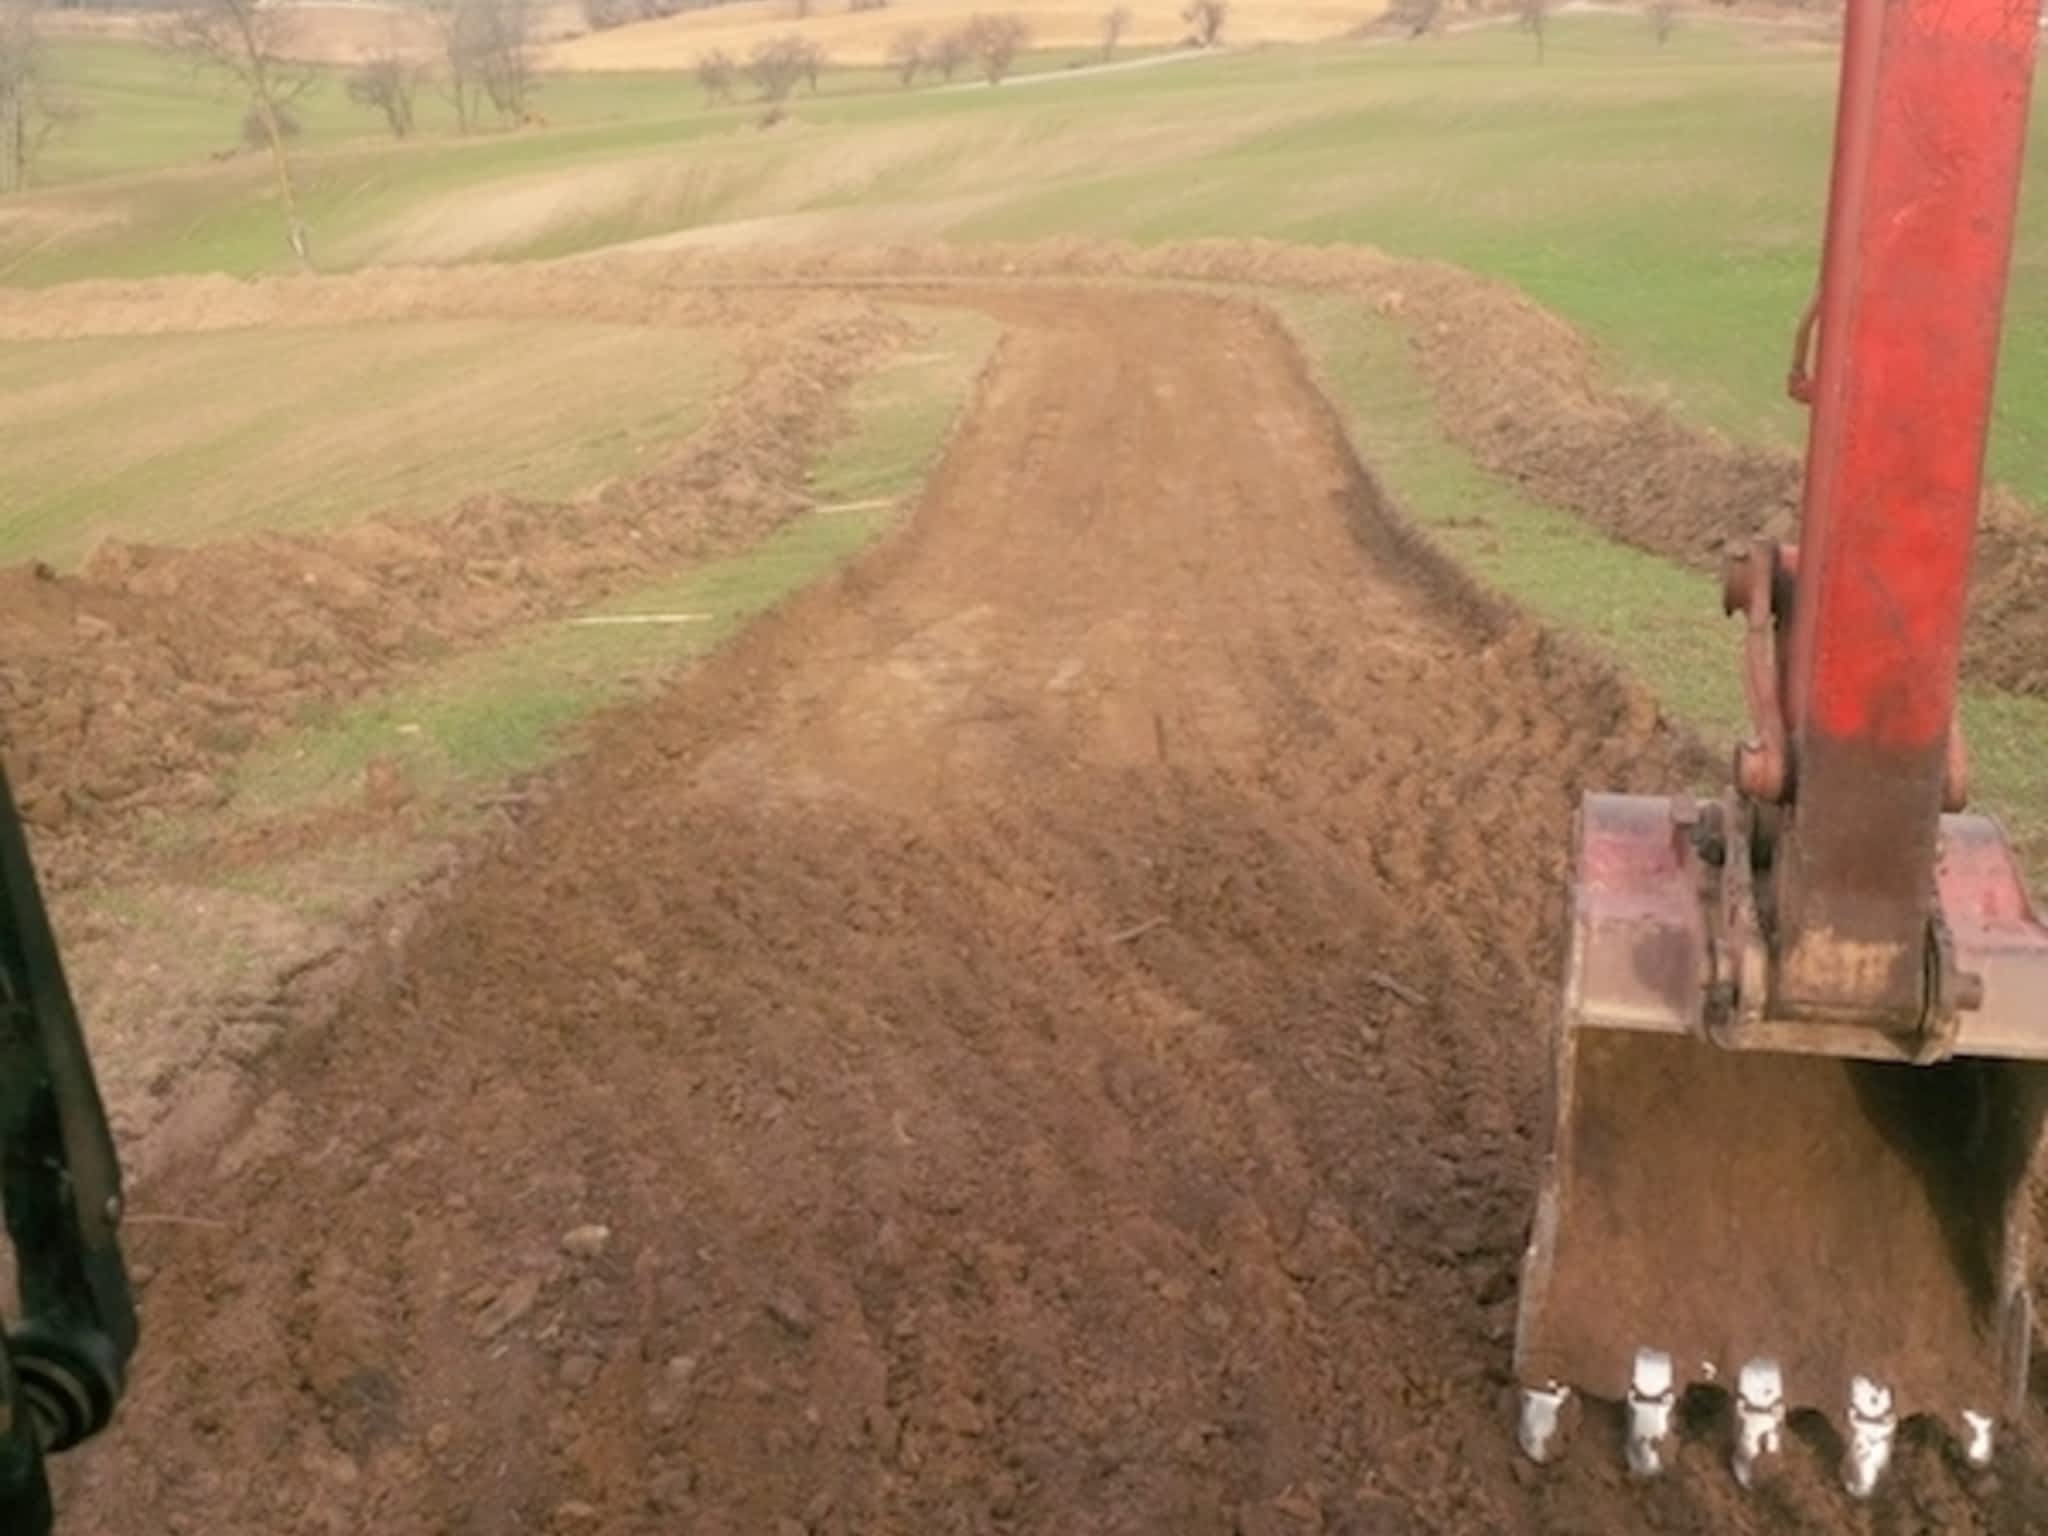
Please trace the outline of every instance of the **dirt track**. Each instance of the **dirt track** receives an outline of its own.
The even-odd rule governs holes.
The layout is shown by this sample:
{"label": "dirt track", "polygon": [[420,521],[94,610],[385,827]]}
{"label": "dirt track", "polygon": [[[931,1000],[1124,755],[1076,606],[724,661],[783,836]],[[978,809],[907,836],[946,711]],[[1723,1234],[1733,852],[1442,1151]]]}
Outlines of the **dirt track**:
{"label": "dirt track", "polygon": [[841,581],[794,604],[654,706],[615,720],[510,840],[461,881],[325,1031],[274,1059],[255,1119],[218,1157],[149,1188],[150,1211],[200,1220],[135,1225],[151,1343],[120,1431],[67,1468],[71,1516],[93,1532],[663,1533],[1244,1532],[2006,1531],[2039,1528],[2030,1472],[1968,1500],[1933,1447],[1908,1445],[1891,1499],[1866,1517],[1808,1468],[1758,1500],[1738,1500],[1710,1445],[1647,1493],[1627,1486],[1599,1424],[1564,1467],[1538,1479],[1510,1456],[1505,1370],[1562,899],[1563,828],[1580,786],[1668,783],[1683,750],[1639,694],[1483,608],[1405,545],[1269,320],[1201,298],[984,295],[1014,330],[910,532]]}

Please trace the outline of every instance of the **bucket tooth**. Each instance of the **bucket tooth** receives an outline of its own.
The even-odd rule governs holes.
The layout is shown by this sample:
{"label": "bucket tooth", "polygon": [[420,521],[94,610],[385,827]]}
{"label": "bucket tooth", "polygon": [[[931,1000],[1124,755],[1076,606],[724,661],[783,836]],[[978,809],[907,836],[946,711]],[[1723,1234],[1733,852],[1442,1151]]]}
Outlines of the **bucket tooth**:
{"label": "bucket tooth", "polygon": [[1564,1436],[1564,1414],[1571,1397],[1570,1390],[1551,1382],[1538,1386],[1523,1388],[1520,1395],[1518,1438],[1521,1449],[1530,1460],[1539,1464],[1549,1463],[1561,1452]]}
{"label": "bucket tooth", "polygon": [[1738,1376],[1735,1398],[1736,1438],[1732,1461],[1734,1475],[1743,1488],[1751,1488],[1780,1452],[1786,1417],[1783,1375],[1775,1360],[1759,1359],[1745,1363]]}
{"label": "bucket tooth", "polygon": [[1650,1349],[1639,1349],[1635,1355],[1627,1403],[1627,1460],[1631,1471],[1638,1477],[1657,1477],[1664,1469],[1673,1431],[1677,1400],[1676,1372],[1670,1354]]}
{"label": "bucket tooth", "polygon": [[1994,1458],[1996,1421],[1992,1415],[1966,1409],[1961,1414],[1964,1429],[1963,1450],[1965,1459],[1970,1466],[1980,1469],[1990,1466]]}
{"label": "bucket tooth", "polygon": [[1898,1422],[1893,1392],[1887,1386],[1860,1375],[1851,1382],[1848,1416],[1849,1434],[1843,1469],[1843,1483],[1852,1496],[1866,1499],[1874,1493],[1892,1458]]}

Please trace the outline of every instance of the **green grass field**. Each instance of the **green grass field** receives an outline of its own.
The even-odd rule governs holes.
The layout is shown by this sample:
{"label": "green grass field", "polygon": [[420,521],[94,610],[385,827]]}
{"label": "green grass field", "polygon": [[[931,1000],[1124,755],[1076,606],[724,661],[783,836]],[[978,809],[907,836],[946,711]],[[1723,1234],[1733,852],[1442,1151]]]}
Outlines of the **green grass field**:
{"label": "green grass field", "polygon": [[75,562],[101,537],[185,544],[255,531],[315,529],[379,514],[440,514],[466,494],[495,490],[544,497],[570,496],[688,435],[728,377],[728,343],[714,333],[557,321],[439,321],[18,343],[0,348],[5,450],[0,456],[0,560],[38,557],[61,565]]}
{"label": "green grass field", "polygon": [[[894,230],[977,240],[1089,234],[1159,241],[1218,233],[1374,245],[1444,258],[1510,279],[1591,333],[1627,380],[1663,389],[1686,414],[1740,433],[1792,442],[1799,418],[1779,393],[1791,327],[1814,280],[1834,85],[1833,56],[1732,24],[1693,18],[1663,50],[1632,17],[1560,18],[1540,69],[1524,35],[1502,28],[1410,44],[1267,50],[1169,68],[1008,90],[834,92],[797,102],[794,120],[763,133],[749,105],[708,111],[681,76],[557,77],[545,83],[551,129],[454,139],[436,119],[415,143],[391,145],[332,88],[309,99],[301,177],[317,255],[324,264],[546,255],[729,221],[804,215],[810,237],[884,239]],[[165,177],[113,176],[37,194],[0,211],[0,282],[189,270],[262,271],[287,264],[263,166],[248,157]],[[236,113],[133,45],[71,44],[66,66],[83,82],[105,70],[138,111],[104,109],[50,163],[67,176],[195,157],[231,137]],[[1992,467],[2029,496],[2048,497],[2048,287],[2032,281],[2048,264],[2048,146],[2037,145],[2016,268]]]}

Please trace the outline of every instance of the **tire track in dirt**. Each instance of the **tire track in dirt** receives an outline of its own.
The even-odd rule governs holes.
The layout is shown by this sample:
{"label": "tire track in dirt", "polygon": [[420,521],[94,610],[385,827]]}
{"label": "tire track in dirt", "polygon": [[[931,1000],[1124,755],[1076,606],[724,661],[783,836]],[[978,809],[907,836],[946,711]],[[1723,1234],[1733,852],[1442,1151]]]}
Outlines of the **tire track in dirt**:
{"label": "tire track in dirt", "polygon": [[1669,784],[1686,753],[1642,696],[1536,632],[1469,604],[1390,519],[1270,318],[1181,294],[984,293],[1012,334],[908,532],[837,582],[792,604],[655,703],[616,715],[509,844],[485,858],[325,1031],[271,1064],[268,1102],[209,1168],[186,1168],[146,1192],[151,1209],[206,1215],[226,1229],[137,1226],[150,1341],[120,1430],[67,1467],[72,1516],[97,1532],[663,1533],[1053,1533],[2021,1531],[2023,1484],[1965,1499],[1931,1446],[1906,1446],[1891,1499],[1866,1515],[1803,1466],[1764,1499],[1738,1499],[1712,1446],[1692,1446],[1665,1484],[1635,1490],[1598,1433],[1542,1478],[1513,1460],[1505,1373],[1562,916],[1567,816],[1580,789]]}

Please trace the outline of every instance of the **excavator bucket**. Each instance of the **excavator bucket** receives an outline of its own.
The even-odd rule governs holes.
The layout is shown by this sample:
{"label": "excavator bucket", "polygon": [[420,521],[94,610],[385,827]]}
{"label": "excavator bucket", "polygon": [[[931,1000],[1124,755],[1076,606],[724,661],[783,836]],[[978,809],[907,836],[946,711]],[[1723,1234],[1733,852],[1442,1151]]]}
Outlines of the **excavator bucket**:
{"label": "excavator bucket", "polygon": [[1819,294],[1797,334],[1789,393],[1812,406],[1798,541],[1733,551],[1723,576],[1724,609],[1745,615],[1744,675],[1750,726],[1721,802],[1592,794],[1577,815],[1570,962],[1552,1050],[1551,1114],[1521,1292],[1516,1345],[1522,1447],[1540,1461],[1558,1453],[1575,1392],[1620,1405],[1622,1451],[1641,1475],[1669,1463],[1681,1397],[1697,1386],[1719,1393],[1735,1475],[1752,1482],[1780,1448],[1789,1414],[1816,1409],[1835,1424],[1850,1492],[1873,1492],[1907,1418],[1943,1420],[1970,1462],[1991,1460],[1998,1423],[2022,1406],[2031,1330],[2030,1233],[2048,1094],[2048,939],[1997,824],[1967,814],[1967,759],[1956,722],[1965,612],[2037,47],[2036,9],[1996,0],[1890,0],[1845,11],[1832,179]]}
{"label": "excavator bucket", "polygon": [[1623,1405],[1623,1453],[1634,1472],[1654,1475],[1671,1457],[1679,1398],[1694,1386],[1717,1389],[1733,1471],[1746,1485],[1767,1468],[1790,1412],[1820,1410],[1841,1435],[1844,1483],[1859,1496],[1875,1489],[1903,1420],[1929,1414],[1945,1422],[1972,1463],[1991,1459],[1996,1423],[2021,1405],[2032,1317],[2028,1239],[2048,1088],[2048,940],[1997,825],[1979,816],[1942,816],[1936,876],[1949,965],[1966,1003],[1943,1041],[1770,1024],[1728,1006],[1742,963],[1743,873],[1727,867],[1754,857],[1717,808],[1645,796],[1591,795],[1576,818],[1573,919],[1562,1013],[1552,1043],[1549,1132],[1523,1280],[1516,1346],[1523,1450],[1540,1461],[1557,1454],[1572,1393]]}

